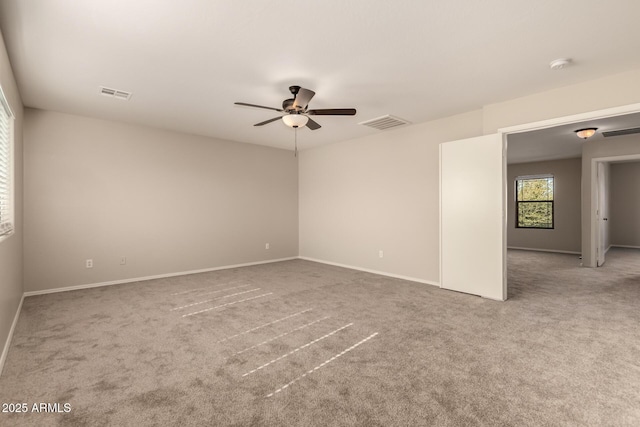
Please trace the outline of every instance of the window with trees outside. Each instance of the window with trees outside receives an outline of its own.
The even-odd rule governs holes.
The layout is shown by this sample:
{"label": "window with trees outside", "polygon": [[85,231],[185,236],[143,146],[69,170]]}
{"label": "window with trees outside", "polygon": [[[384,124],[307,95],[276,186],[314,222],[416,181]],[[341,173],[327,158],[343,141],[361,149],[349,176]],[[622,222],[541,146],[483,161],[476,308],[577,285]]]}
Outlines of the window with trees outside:
{"label": "window with trees outside", "polygon": [[554,229],[554,177],[551,175],[536,175],[538,176],[516,177],[516,228]]}

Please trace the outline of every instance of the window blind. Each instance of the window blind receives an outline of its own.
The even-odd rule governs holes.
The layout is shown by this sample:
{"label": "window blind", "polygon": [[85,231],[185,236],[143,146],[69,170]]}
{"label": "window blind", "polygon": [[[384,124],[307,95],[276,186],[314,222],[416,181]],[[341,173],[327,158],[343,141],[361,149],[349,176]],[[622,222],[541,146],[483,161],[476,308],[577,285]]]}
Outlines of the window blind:
{"label": "window blind", "polygon": [[13,116],[2,90],[0,88],[0,236],[8,235],[13,232],[14,226],[13,227],[12,172],[12,136]]}

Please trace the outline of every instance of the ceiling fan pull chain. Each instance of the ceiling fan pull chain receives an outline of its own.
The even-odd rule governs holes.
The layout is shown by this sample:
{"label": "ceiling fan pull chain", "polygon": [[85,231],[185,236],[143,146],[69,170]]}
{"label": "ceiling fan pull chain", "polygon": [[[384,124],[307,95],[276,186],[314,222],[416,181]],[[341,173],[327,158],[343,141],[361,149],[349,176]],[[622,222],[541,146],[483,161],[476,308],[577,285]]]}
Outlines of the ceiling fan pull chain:
{"label": "ceiling fan pull chain", "polygon": [[298,127],[294,128],[294,140],[295,146],[294,157],[298,158],[297,157],[297,150],[298,152],[297,145],[297,128]]}

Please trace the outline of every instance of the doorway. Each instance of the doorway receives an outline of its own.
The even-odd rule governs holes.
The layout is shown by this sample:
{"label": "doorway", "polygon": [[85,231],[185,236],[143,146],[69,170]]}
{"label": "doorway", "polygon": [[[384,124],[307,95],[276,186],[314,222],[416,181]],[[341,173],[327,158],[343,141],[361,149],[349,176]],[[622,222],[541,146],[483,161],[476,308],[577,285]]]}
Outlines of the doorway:
{"label": "doorway", "polygon": [[[614,122],[634,116],[640,121],[640,104],[625,106],[500,129],[497,133],[467,140],[453,141],[440,144],[440,287],[501,300],[508,299],[507,268],[507,227],[510,222],[508,207],[512,201],[509,196],[512,183],[507,179],[506,165],[507,159],[513,152],[510,140],[518,135],[537,132],[550,132],[562,130],[565,137],[582,144],[574,132],[583,124],[596,122],[602,132],[607,126],[615,130]],[[580,252],[582,256],[582,266],[596,267],[597,228],[594,224],[596,187],[595,160],[601,152],[608,153],[609,143],[588,152],[588,157],[581,159],[580,191],[576,190],[575,194],[580,194],[580,219],[574,219],[573,224],[580,224]],[[463,233],[458,230],[466,230],[462,225],[478,223],[476,212],[465,204],[463,199],[453,197],[462,182],[471,193],[474,187],[482,188],[497,176],[498,178],[488,192],[493,197],[499,191],[502,195],[501,200],[495,200],[482,218],[486,217],[491,224],[501,223],[501,227],[487,239],[474,239],[474,233]],[[481,154],[488,156],[483,162],[494,170],[495,174],[467,176],[466,170],[461,171],[455,167],[456,163],[467,164],[466,151],[458,148],[465,145],[483,143],[488,146]],[[490,252],[489,266],[482,269],[469,269],[468,258],[456,256],[457,250],[465,244],[475,244],[470,253],[477,254]],[[634,154],[640,156],[640,145],[635,142],[630,149],[619,143],[623,155]],[[487,283],[492,292],[487,292],[483,286],[472,285],[470,289],[456,285],[455,281],[463,283]],[[529,155],[539,155],[542,150],[540,144],[526,146]],[[501,177],[501,188],[495,188]],[[585,153],[584,147],[578,153]],[[454,248],[447,252],[446,247]],[[488,241],[491,249],[486,248]]]}
{"label": "doorway", "polygon": [[595,167],[592,168],[597,184],[594,188],[595,192],[596,212],[594,220],[596,243],[596,267],[604,266],[606,259],[606,254],[611,247],[640,248],[640,183],[640,155],[631,155],[615,156],[594,159]]}
{"label": "doorway", "polygon": [[[586,163],[582,158],[584,141],[576,137],[575,130],[585,127],[599,127],[597,137],[602,142],[602,132],[607,131],[640,127],[640,103],[628,106],[561,118],[509,128],[500,129],[504,134],[506,145],[508,164],[515,162],[526,163],[559,161],[573,158],[578,165],[579,182],[574,184],[575,192],[581,200],[574,202],[575,210],[573,223],[575,227],[572,232],[576,239],[571,247],[550,247],[538,246],[535,250],[575,254],[576,263],[589,267],[604,265],[606,251],[609,247],[610,236],[607,230],[610,219],[608,214],[609,194],[606,181],[598,181],[598,166],[602,177],[607,175],[608,161],[628,161],[632,157],[640,159],[640,143],[630,150],[634,152],[622,156],[596,157],[594,153],[601,154],[598,150],[588,151]],[[504,212],[507,218],[505,233],[508,242],[512,223],[516,221],[511,205],[516,205],[513,196],[513,177],[508,173],[504,183],[506,198]],[[606,144],[602,144],[602,154],[608,153],[609,143],[615,138],[611,138]],[[549,170],[542,170],[535,173],[549,174]],[[597,209],[599,204],[603,204],[603,208]],[[588,143],[593,145],[595,139]],[[605,186],[599,190],[598,185]]]}

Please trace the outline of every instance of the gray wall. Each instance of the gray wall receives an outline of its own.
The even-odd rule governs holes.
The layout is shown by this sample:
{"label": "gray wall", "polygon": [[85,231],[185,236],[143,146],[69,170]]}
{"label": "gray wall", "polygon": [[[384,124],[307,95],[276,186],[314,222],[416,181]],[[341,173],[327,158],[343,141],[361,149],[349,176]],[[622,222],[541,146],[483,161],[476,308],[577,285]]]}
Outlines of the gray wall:
{"label": "gray wall", "polygon": [[[370,136],[303,151],[300,155],[300,255],[303,257],[411,278],[435,284],[439,283],[439,143],[481,134],[482,116],[480,110],[414,126],[376,133]],[[378,257],[382,249],[384,258]]]}
{"label": "gray wall", "polygon": [[[6,52],[4,41],[0,35],[0,84],[15,117],[14,126],[14,191],[15,213],[15,233],[0,242],[0,350],[4,356],[5,345],[14,319],[23,293],[23,283],[22,279],[23,267],[22,240],[23,236],[22,203],[23,186],[22,177],[22,140],[23,106]],[[0,361],[0,371],[2,368],[3,357]]]}
{"label": "gray wall", "polygon": [[[550,161],[515,164],[508,165],[508,188],[509,192],[508,205],[507,237],[508,247],[542,250],[580,253],[581,247],[581,229],[580,225],[581,211],[581,158]],[[554,178],[554,229],[528,229],[516,228],[515,189],[515,179],[519,176],[535,175],[537,174],[552,174]]]}
{"label": "gray wall", "polygon": [[611,163],[611,176],[610,208],[609,221],[611,229],[611,244],[614,245],[640,247],[640,162],[634,162],[630,163]]}
{"label": "gray wall", "polygon": [[[197,270],[298,256],[298,189],[297,160],[290,151],[214,139],[41,110],[26,109],[24,162],[25,174],[25,208],[24,223],[25,291],[35,291]],[[85,269],[85,259],[93,259],[94,268]],[[127,257],[127,265],[120,265],[120,257]]]}

